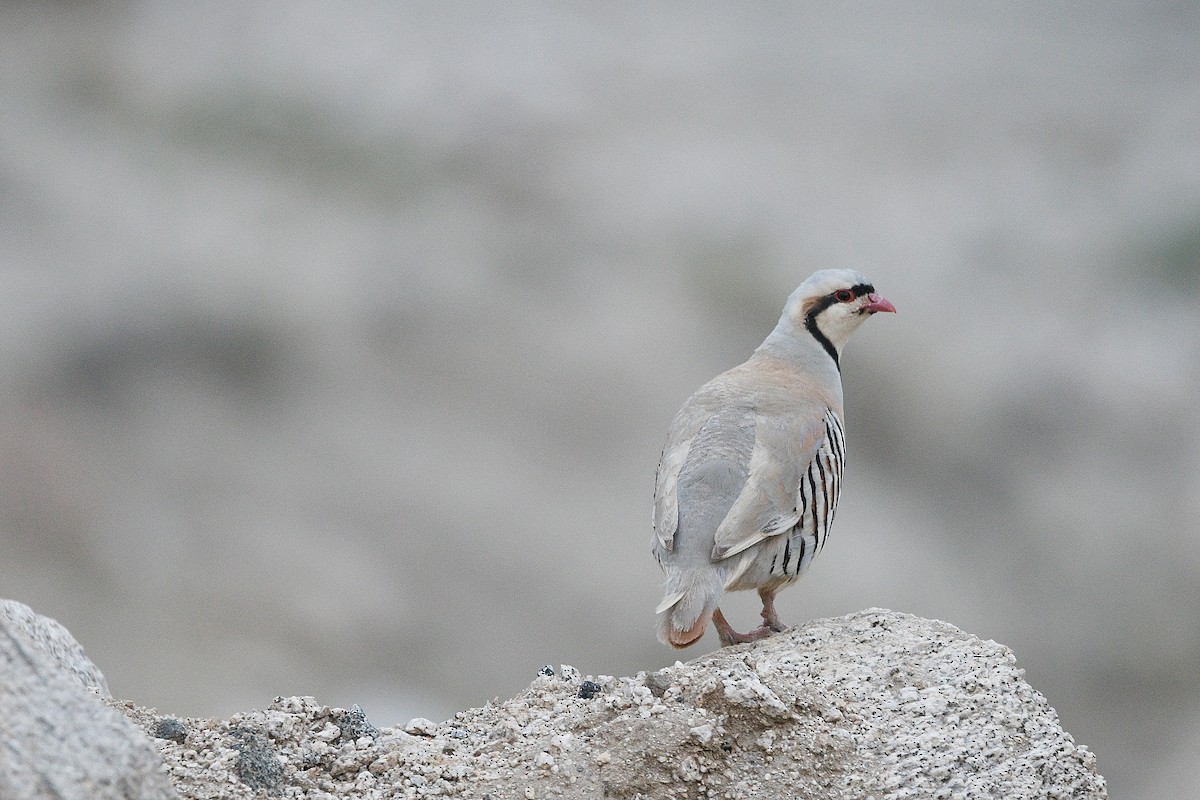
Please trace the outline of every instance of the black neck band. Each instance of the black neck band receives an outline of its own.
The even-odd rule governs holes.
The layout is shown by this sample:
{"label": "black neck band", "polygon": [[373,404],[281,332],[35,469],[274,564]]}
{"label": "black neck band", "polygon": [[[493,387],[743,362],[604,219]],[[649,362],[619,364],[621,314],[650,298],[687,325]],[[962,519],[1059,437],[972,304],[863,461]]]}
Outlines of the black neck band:
{"label": "black neck band", "polygon": [[[832,305],[838,302],[836,292],[825,296],[816,301],[805,316],[805,327],[809,332],[831,357],[840,373],[840,362],[837,350],[829,339],[822,333],[817,324],[816,319],[819,314]],[[855,297],[859,297],[873,293],[874,289],[873,285],[864,283],[848,287]]]}
{"label": "black neck band", "polygon": [[831,342],[818,327],[816,320],[816,316],[837,300],[831,296],[824,298],[812,307],[805,318],[805,327],[809,332],[831,357],[840,373],[840,360],[836,349]]}

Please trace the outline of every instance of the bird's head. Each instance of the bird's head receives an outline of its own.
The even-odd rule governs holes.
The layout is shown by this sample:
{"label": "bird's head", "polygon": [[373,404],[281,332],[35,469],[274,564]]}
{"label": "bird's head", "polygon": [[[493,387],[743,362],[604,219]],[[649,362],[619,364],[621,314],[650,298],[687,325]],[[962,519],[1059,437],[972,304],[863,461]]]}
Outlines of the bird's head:
{"label": "bird's head", "polygon": [[851,335],[867,317],[879,312],[896,312],[894,305],[876,292],[868,279],[857,271],[845,269],[830,269],[816,272],[800,285],[789,298],[784,311],[784,318],[797,336],[810,335],[838,362],[840,352]]}

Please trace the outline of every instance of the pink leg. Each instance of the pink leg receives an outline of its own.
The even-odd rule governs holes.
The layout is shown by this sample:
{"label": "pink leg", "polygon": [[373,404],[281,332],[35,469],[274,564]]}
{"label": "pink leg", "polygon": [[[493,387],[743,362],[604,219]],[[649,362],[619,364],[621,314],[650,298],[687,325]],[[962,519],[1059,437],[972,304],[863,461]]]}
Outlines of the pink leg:
{"label": "pink leg", "polygon": [[763,626],[745,634],[737,633],[727,621],[718,607],[714,610],[712,619],[717,630],[720,640],[724,646],[756,641],[769,636],[774,632],[768,626]]}
{"label": "pink leg", "polygon": [[773,632],[783,632],[787,627],[781,621],[774,606],[774,600],[775,592],[761,587],[758,591],[763,607],[761,614],[765,622],[765,627],[768,628]]}

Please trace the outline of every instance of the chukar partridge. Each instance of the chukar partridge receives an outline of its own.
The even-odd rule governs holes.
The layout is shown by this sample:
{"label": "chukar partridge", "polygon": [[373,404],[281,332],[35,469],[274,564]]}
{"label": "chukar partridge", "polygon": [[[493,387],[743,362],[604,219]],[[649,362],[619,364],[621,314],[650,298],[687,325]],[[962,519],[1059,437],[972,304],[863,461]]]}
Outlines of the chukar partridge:
{"label": "chukar partridge", "polygon": [[[846,455],[839,355],[851,334],[871,314],[896,310],[859,272],[842,269],[817,271],[790,295],[777,326],[746,362],[714,378],[692,394],[674,418],[656,475],[653,552],[666,574],[664,597],[657,609],[660,641],[682,649],[701,638],[711,618],[724,645],[756,640],[784,629],[774,607],[774,595],[798,579],[826,543],[838,501]],[[721,613],[718,602],[725,591],[756,589],[761,599],[763,625],[745,634],[736,632]]]}

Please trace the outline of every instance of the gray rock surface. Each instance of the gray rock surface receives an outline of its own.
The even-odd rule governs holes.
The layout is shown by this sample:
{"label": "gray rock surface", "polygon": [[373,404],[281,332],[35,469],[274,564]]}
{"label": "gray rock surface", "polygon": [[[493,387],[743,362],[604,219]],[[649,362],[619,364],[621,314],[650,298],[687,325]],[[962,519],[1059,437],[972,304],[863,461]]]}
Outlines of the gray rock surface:
{"label": "gray rock surface", "polygon": [[164,774],[162,762],[147,736],[99,697],[108,693],[103,676],[63,626],[13,601],[4,601],[0,613],[0,798],[30,800],[160,800],[177,796]]}
{"label": "gray rock surface", "polygon": [[81,646],[64,626],[55,620],[37,613],[27,605],[16,600],[0,599],[0,617],[5,618],[26,637],[36,643],[41,650],[56,659],[62,668],[76,676],[85,687],[93,689],[104,698],[112,697],[102,673],[86,654]]}
{"label": "gray rock surface", "polygon": [[624,678],[582,675],[571,667],[539,671],[527,691],[510,700],[462,712],[442,724],[417,719],[404,726],[376,729],[359,709],[331,709],[308,698],[279,698],[265,710],[236,715],[228,721],[199,719],[176,721],[127,703],[123,710],[145,730],[173,733],[159,742],[172,780],[184,798],[283,796],[314,799],[455,796],[466,798],[656,798],[717,796],[736,798],[1106,798],[1107,791],[1092,754],[1063,731],[1050,704],[1024,681],[1011,650],[943,623],[872,608],[846,617],[815,621],[757,643],[724,650],[653,673]]}

